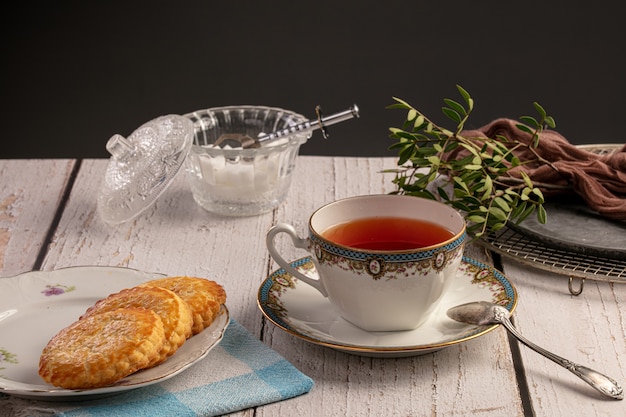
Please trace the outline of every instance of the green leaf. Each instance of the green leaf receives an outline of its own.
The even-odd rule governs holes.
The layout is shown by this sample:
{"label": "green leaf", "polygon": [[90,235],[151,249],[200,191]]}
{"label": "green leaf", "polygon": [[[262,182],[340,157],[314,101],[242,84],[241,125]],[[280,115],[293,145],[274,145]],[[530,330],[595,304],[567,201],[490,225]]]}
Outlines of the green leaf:
{"label": "green leaf", "polygon": [[457,186],[459,187],[468,193],[469,193],[469,188],[468,190],[467,186],[460,177],[456,176],[455,175],[452,179],[455,185],[455,187]]}
{"label": "green leaf", "polygon": [[494,203],[498,205],[504,212],[509,212],[511,211],[511,207],[508,204],[504,199],[500,197],[497,197],[494,199]]}
{"label": "green leaf", "polygon": [[433,200],[436,200],[435,196],[430,192],[428,190],[424,189],[424,190],[412,192],[409,195],[420,197]]}
{"label": "green leaf", "polygon": [[543,204],[544,200],[545,202],[544,197],[542,191],[538,188],[533,188],[532,192],[536,195],[537,195],[538,199],[537,201],[542,204]]}
{"label": "green leaf", "polygon": [[524,220],[531,214],[535,211],[536,206],[532,204],[528,204],[524,211],[521,214],[518,218],[518,222],[520,222],[520,223]]}
{"label": "green leaf", "polygon": [[414,128],[414,129],[418,130],[422,129],[425,122],[425,120],[424,116],[420,114],[415,119],[413,124]]}
{"label": "green leaf", "polygon": [[537,218],[539,222],[539,223],[544,224],[547,222],[547,213],[543,205],[539,205],[537,208]]}
{"label": "green leaf", "polygon": [[402,165],[408,161],[415,153],[415,147],[413,146],[408,146],[400,150],[399,154],[399,158],[398,165]]}
{"label": "green leaf", "polygon": [[532,189],[533,188],[533,184],[530,178],[525,172],[521,171],[520,174],[525,183],[527,187]]}
{"label": "green leaf", "polygon": [[477,191],[482,192],[488,192],[490,195],[493,189],[493,182],[491,177],[485,175],[483,183],[483,186],[478,189]]}
{"label": "green leaf", "polygon": [[516,127],[520,130],[530,134],[534,134],[533,130],[528,127],[528,126],[520,124],[516,124]]}
{"label": "green leaf", "polygon": [[397,104],[393,104],[386,106],[386,109],[406,109],[407,107],[407,105],[400,104],[396,103]]}
{"label": "green leaf", "polygon": [[486,220],[487,219],[483,216],[475,215],[474,215],[467,216],[466,220],[476,223],[484,223]]}
{"label": "green leaf", "polygon": [[470,110],[471,109],[473,108],[473,99],[471,98],[469,93],[459,85],[456,85],[456,87],[458,91],[468,105]]}
{"label": "green leaf", "polygon": [[406,143],[404,142],[399,142],[392,144],[388,149],[392,150],[394,149],[398,149],[406,147]]}
{"label": "green leaf", "polygon": [[529,116],[521,116],[519,120],[535,128],[538,128],[540,125],[538,121],[533,117]]}
{"label": "green leaf", "polygon": [[478,190],[477,191],[483,193],[480,199],[483,201],[488,200],[493,193],[493,184],[490,177],[486,176],[482,187]]}
{"label": "green leaf", "polygon": [[392,98],[398,103],[390,105],[393,106],[396,108],[407,108],[411,107],[407,102],[399,98],[395,97]]}
{"label": "green leaf", "polygon": [[547,115],[546,111],[545,110],[539,103],[535,102],[533,104],[535,109],[540,115],[542,119],[545,119]]}
{"label": "green leaf", "polygon": [[403,131],[404,130],[400,129],[397,128],[392,127],[388,129],[392,132],[390,133],[398,133]]}
{"label": "green leaf", "polygon": [[506,213],[501,209],[493,206],[489,208],[489,214],[492,215],[499,220],[506,221],[507,217]]}
{"label": "green leaf", "polygon": [[445,115],[452,120],[458,123],[460,123],[462,119],[462,117],[457,112],[449,108],[445,107],[441,109]]}
{"label": "green leaf", "polygon": [[517,220],[525,210],[527,206],[528,202],[521,202],[515,207],[513,209],[510,214],[510,218],[515,221],[517,222]]}
{"label": "green leaf", "polygon": [[481,170],[482,168],[482,166],[480,165],[472,164],[468,164],[463,166],[463,169],[470,170],[470,171]]}
{"label": "green leaf", "polygon": [[503,222],[498,222],[500,223],[496,223],[490,226],[492,231],[497,231],[501,229],[505,226],[505,223]]}
{"label": "green leaf", "polygon": [[431,165],[436,166],[440,165],[441,161],[439,157],[435,155],[434,155],[426,158]]}
{"label": "green leaf", "polygon": [[461,201],[459,200],[451,200],[450,203],[451,206],[460,211],[468,213],[472,210],[468,206]]}
{"label": "green leaf", "polygon": [[478,156],[479,158],[479,154],[474,146],[464,143],[459,143],[459,146],[461,146],[470,152],[473,156]]}
{"label": "green leaf", "polygon": [[455,101],[450,99],[444,99],[444,102],[453,110],[460,115],[465,116],[467,115],[465,108],[462,105]]}

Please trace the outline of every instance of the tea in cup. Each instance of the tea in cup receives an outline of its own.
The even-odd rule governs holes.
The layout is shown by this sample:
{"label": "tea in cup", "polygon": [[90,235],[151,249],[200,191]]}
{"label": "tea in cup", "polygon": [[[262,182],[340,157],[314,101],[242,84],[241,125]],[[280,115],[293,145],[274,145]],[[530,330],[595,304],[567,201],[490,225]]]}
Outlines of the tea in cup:
{"label": "tea in cup", "polygon": [[[351,197],[336,201],[319,208],[309,218],[308,237],[301,238],[293,226],[281,222],[267,232],[266,243],[271,256],[282,268],[300,281],[311,286],[330,300],[344,319],[367,331],[398,331],[415,329],[423,323],[434,309],[460,265],[467,236],[465,219],[455,209],[437,201],[417,197],[386,194]],[[276,237],[282,233],[287,234],[295,246],[310,253],[319,277],[315,279],[296,270],[279,253],[275,244]]]}

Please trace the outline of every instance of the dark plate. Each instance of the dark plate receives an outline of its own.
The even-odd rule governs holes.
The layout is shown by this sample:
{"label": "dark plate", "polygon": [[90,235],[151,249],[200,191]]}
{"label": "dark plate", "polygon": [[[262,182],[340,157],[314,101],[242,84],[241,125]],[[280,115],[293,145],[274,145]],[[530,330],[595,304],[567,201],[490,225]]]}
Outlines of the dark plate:
{"label": "dark plate", "polygon": [[560,202],[548,202],[544,204],[548,215],[546,224],[540,224],[534,216],[530,216],[518,225],[508,224],[511,228],[531,238],[539,241],[549,246],[587,255],[591,255],[617,259],[626,259],[626,222],[607,219],[591,209],[578,199],[560,199]]}
{"label": "dark plate", "polygon": [[[508,224],[511,228],[550,247],[562,249],[581,254],[620,259],[626,259],[626,222],[607,219],[591,209],[578,197],[559,197],[557,201],[552,201],[544,203],[548,216],[546,224],[539,223],[536,218],[531,216],[518,225]],[[624,144],[591,144],[587,145],[578,145],[577,147],[599,155],[605,155],[613,153],[622,148]]]}

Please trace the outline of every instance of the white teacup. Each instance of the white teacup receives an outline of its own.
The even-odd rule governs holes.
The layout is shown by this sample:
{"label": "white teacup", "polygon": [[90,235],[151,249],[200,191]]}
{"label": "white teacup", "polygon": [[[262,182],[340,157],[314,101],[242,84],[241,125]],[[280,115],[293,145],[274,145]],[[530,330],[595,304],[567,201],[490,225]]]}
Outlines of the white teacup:
{"label": "white teacup", "polygon": [[[459,212],[443,203],[423,198],[385,194],[353,197],[333,202],[318,209],[309,217],[309,238],[301,238],[290,224],[278,223],[267,232],[266,243],[272,258],[291,275],[314,288],[328,298],[346,320],[367,331],[395,331],[415,329],[426,320],[447,288],[447,283],[455,276],[461,261],[467,236],[465,220]],[[320,279],[312,278],[297,271],[277,251],[274,238],[281,233],[289,235],[295,247],[305,249],[311,255]]]}

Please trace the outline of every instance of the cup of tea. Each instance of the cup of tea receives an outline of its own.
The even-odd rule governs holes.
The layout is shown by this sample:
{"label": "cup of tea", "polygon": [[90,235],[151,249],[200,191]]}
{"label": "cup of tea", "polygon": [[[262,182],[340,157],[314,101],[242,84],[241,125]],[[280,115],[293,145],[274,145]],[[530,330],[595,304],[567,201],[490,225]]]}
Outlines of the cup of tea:
{"label": "cup of tea", "polygon": [[[350,197],[330,203],[316,210],[309,218],[307,237],[300,237],[293,226],[283,223],[276,224],[267,233],[266,242],[270,255],[287,272],[302,282],[315,288],[335,306],[343,318],[366,331],[398,331],[415,329],[423,323],[434,309],[458,270],[467,238],[465,220],[458,211],[438,201],[412,196],[386,194]],[[296,270],[280,254],[275,243],[276,237],[284,232],[296,247],[306,250],[311,256],[319,277],[313,278]]]}

